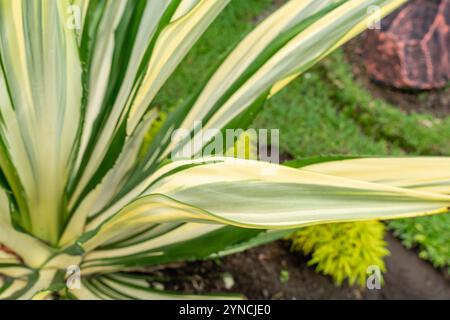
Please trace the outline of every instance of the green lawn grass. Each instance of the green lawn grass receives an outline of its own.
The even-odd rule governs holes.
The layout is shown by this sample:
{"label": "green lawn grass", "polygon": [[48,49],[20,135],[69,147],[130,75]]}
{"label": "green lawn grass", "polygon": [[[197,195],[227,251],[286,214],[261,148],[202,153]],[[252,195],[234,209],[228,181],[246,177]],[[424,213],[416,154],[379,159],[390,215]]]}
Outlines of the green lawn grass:
{"label": "green lawn grass", "polygon": [[[450,117],[444,120],[428,115],[411,113],[407,114],[395,107],[383,101],[375,99],[355,81],[349,66],[341,49],[333,54],[293,83],[268,102],[253,124],[254,128],[280,129],[280,151],[289,154],[294,158],[325,155],[450,155]],[[271,9],[272,0],[234,0],[196,45],[157,97],[155,103],[161,110],[168,111],[188,97],[208,74],[209,70],[223,58],[225,52],[251,30],[255,23],[257,17]],[[448,229],[450,225],[450,214],[434,217],[407,219],[389,223],[390,228],[410,247],[415,246],[419,247],[421,257],[429,260],[438,267],[449,266],[450,254],[449,250],[450,236]]]}

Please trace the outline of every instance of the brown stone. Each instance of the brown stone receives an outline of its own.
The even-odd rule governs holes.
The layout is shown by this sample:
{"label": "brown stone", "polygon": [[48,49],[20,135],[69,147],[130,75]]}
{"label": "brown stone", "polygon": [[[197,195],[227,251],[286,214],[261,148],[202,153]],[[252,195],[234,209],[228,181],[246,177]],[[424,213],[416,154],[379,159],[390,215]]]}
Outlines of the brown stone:
{"label": "brown stone", "polygon": [[381,30],[369,30],[366,35],[364,46],[364,54],[366,66],[369,75],[376,81],[395,88],[427,90],[446,87],[450,80],[450,0],[413,0],[383,20],[381,24]]}

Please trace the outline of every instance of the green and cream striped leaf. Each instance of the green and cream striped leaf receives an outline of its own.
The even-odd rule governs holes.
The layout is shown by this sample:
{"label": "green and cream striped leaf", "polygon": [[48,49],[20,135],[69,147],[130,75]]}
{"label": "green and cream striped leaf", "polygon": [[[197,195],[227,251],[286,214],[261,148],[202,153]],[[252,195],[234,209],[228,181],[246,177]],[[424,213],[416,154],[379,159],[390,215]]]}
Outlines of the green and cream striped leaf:
{"label": "green and cream striped leaf", "polygon": [[[387,1],[382,5],[376,5],[368,6],[366,11],[366,15],[364,19],[357,24],[343,37],[338,40],[335,44],[318,59],[319,60],[325,57],[336,49],[345,44],[345,43],[364,31],[369,27],[379,22],[379,19],[386,16],[392,12],[408,0],[395,0],[393,1]],[[273,96],[304,72],[306,70],[300,70],[295,72],[278,82],[272,87],[270,93],[269,98]],[[378,8],[378,10],[373,10],[374,8]]]}
{"label": "green and cream striped leaf", "polygon": [[[441,189],[426,190],[428,185],[448,186],[448,178],[440,173],[448,171],[450,160],[445,157],[419,158],[369,158],[327,161],[316,164],[307,161],[301,171],[257,162],[233,159],[228,163],[220,158],[211,160],[205,165],[195,165],[179,171],[189,162],[174,163],[160,169],[150,194],[125,209],[99,228],[99,234],[89,239],[82,245],[88,253],[82,266],[85,273],[105,272],[147,265],[167,263],[187,259],[207,257],[206,251],[198,255],[193,254],[183,255],[184,251],[210,250],[210,256],[224,255],[246,249],[252,246],[282,237],[286,231],[242,234],[242,241],[226,242],[226,235],[232,234],[233,239],[239,238],[230,230],[225,230],[222,224],[234,224],[247,227],[261,227],[251,215],[270,215],[262,227],[280,227],[279,223],[287,214],[298,219],[295,226],[329,222],[368,219],[388,219],[420,214],[431,214],[448,210],[449,198]],[[225,187],[230,182],[238,181],[241,186]],[[151,192],[166,193],[174,199],[156,195]],[[219,242],[219,246],[210,248],[204,244]],[[401,173],[402,162],[405,169],[404,173],[393,174],[394,170]],[[179,221],[196,221],[201,223],[179,223]],[[224,213],[223,208],[237,209]],[[267,200],[270,195],[276,201]],[[220,185],[215,183],[216,179],[220,180]],[[426,186],[422,191],[418,186]],[[219,239],[229,244],[224,245]],[[247,215],[247,221],[242,219]]]}
{"label": "green and cream striped leaf", "polygon": [[[218,220],[239,221],[239,225],[270,227],[281,226],[299,226],[311,223],[366,219],[383,219],[406,216],[422,212],[446,209],[450,198],[448,195],[392,186],[388,184],[369,182],[331,175],[284,167],[266,163],[237,159],[226,159],[222,162],[193,167],[179,172],[159,181],[147,190],[148,194],[162,194],[175,200],[219,215]],[[410,179],[415,179],[413,174]]]}
{"label": "green and cream striped leaf", "polygon": [[86,230],[90,231],[96,228],[106,220],[115,214],[128,204],[145,192],[148,187],[164,177],[168,177],[177,172],[193,166],[200,165],[207,163],[213,163],[222,160],[212,159],[203,159],[179,161],[171,162],[162,166],[162,167],[154,172],[139,184],[135,186],[133,190],[102,212],[94,214],[86,225]]}
{"label": "green and cream striped leaf", "polygon": [[128,131],[134,130],[156,94],[194,44],[218,15],[228,4],[231,0],[211,0],[209,1],[188,1],[183,4],[175,14],[173,21],[162,31],[157,41],[143,82],[134,102],[128,121]]}
{"label": "green and cream striped leaf", "polygon": [[[27,300],[33,298],[38,292],[46,290],[51,284],[53,280],[57,270],[43,270],[41,271],[36,271],[25,278],[17,279],[9,278],[0,276],[0,300]],[[3,288],[1,286],[3,281]]]}
{"label": "green and cream striped leaf", "polygon": [[[146,5],[136,5],[136,1],[108,1],[99,28],[98,40],[106,42],[104,46],[96,43],[90,68],[88,104],[77,165],[78,171],[82,171],[80,180],[73,180],[78,183],[72,199],[73,206],[94,175],[98,173],[98,168],[104,166],[106,156],[111,157],[111,148],[127,135],[132,134],[147,111],[154,96],[199,37],[229,1],[217,0],[188,2],[177,0],[153,0],[141,1]],[[130,36],[135,43],[130,53],[124,52],[125,42],[130,43]],[[104,36],[103,28],[109,36]],[[129,119],[129,124],[124,123]]]}
{"label": "green and cream striped leaf", "polygon": [[66,228],[64,233],[61,238],[60,245],[64,246],[81,234],[85,226],[87,217],[91,214],[99,212],[113,199],[116,194],[123,186],[126,182],[126,178],[133,167],[139,159],[139,153],[141,149],[142,142],[146,134],[157,116],[157,111],[152,110],[156,112],[150,112],[134,133],[128,138],[123,147],[123,151],[119,156],[114,166],[105,176],[100,184],[85,197],[74,213]]}
{"label": "green and cream striped leaf", "polygon": [[12,296],[13,296],[13,294],[21,290],[26,287],[27,283],[27,280],[15,279],[3,276],[0,275],[0,298],[1,300],[5,300]]}
{"label": "green and cream striped leaf", "polygon": [[209,258],[215,259],[216,258],[238,253],[246,250],[272,242],[277,240],[282,239],[291,234],[296,230],[289,229],[287,230],[266,230],[251,237],[249,239],[224,248],[223,250],[211,254]]}
{"label": "green and cream striped leaf", "polygon": [[401,157],[397,158],[388,157],[384,158],[373,158],[347,159],[339,161],[323,162],[317,164],[313,164],[303,167],[304,170],[363,181],[385,184],[391,186],[435,193],[450,195],[450,158],[446,157]]}
{"label": "green and cream striped leaf", "polygon": [[32,273],[32,269],[23,264],[23,263],[18,256],[9,251],[9,249],[1,245],[0,246],[0,274],[4,276],[15,278],[20,278],[28,275]]}
{"label": "green and cream striped leaf", "polygon": [[[90,236],[78,242],[88,253],[116,237],[147,226],[164,223],[191,222],[172,232],[168,232],[159,237],[118,249],[94,251],[87,256],[87,260],[97,260],[128,256],[135,257],[141,252],[148,252],[152,255],[158,255],[155,247],[188,239],[190,234],[196,234],[189,229],[197,225],[200,230],[213,230],[223,224],[241,227],[267,229],[267,228],[286,229],[315,224],[361,220],[390,219],[446,212],[450,205],[449,195],[348,178],[254,161],[238,159],[217,158],[211,163],[193,166],[161,178],[147,190],[146,194],[91,230]],[[414,172],[410,171],[412,180]]]}
{"label": "green and cream striped leaf", "polygon": [[115,151],[116,156],[121,150],[120,146],[125,138],[125,133],[120,124],[120,119],[127,114],[127,108],[139,83],[139,75],[141,64],[145,64],[147,49],[156,31],[160,20],[169,2],[161,0],[130,1],[120,0],[118,1],[93,1],[89,2],[87,21],[80,48],[81,59],[88,67],[84,81],[87,88],[86,108],[78,153],[74,172],[78,175],[72,179],[72,185],[77,184],[68,207],[73,207],[101,165],[107,155],[114,159],[114,155],[107,153],[112,144],[117,142],[119,152]]}
{"label": "green and cream striped leaf", "polygon": [[82,282],[82,288],[78,290],[70,290],[69,295],[76,299],[87,300],[169,300],[197,300],[208,299],[233,300],[242,299],[242,297],[237,295],[213,295],[215,294],[205,295],[179,294],[150,288],[148,282],[144,276],[121,273],[84,278]]}
{"label": "green and cream striped leaf", "polygon": [[[16,275],[26,273],[30,270],[27,268],[36,268],[41,266],[52,254],[52,249],[39,240],[30,235],[16,230],[12,223],[10,210],[11,206],[7,191],[0,188],[0,274]],[[16,254],[18,257],[15,258],[1,250],[1,245],[3,245]],[[3,262],[9,264],[2,267]],[[26,265],[19,261],[22,260]],[[8,260],[8,262],[2,259]]]}
{"label": "green and cream striped leaf", "polygon": [[30,300],[39,300],[37,301],[46,300],[53,300],[53,296],[54,292],[49,290],[44,289],[44,290],[39,291],[30,298]]}
{"label": "green and cream striped leaf", "polygon": [[[154,234],[147,234],[145,238],[135,239],[131,242],[118,243],[114,245],[103,244],[85,256],[82,266],[83,273],[86,274],[107,272],[113,270],[126,270],[146,266],[159,265],[176,262],[204,259],[218,254],[227,249],[237,250],[239,246],[244,247],[243,243],[248,243],[249,240],[263,232],[263,230],[238,228],[230,226],[215,224],[193,223],[164,223],[153,226]],[[101,241],[101,237],[88,242],[85,246],[86,250],[91,249]]]}
{"label": "green and cream striped leaf", "polygon": [[82,97],[81,70],[75,32],[65,26],[66,20],[66,11],[70,3],[68,0],[56,1],[49,0],[35,1],[20,0],[16,1],[2,0],[0,4],[0,62],[2,71],[0,75],[1,93],[1,135],[5,153],[2,157],[7,158],[14,167],[2,166],[9,181],[15,181],[14,195],[20,200],[21,220],[23,227],[36,236],[53,244],[57,242],[64,216],[64,193],[69,176],[74,146],[79,128],[80,118],[80,104]]}

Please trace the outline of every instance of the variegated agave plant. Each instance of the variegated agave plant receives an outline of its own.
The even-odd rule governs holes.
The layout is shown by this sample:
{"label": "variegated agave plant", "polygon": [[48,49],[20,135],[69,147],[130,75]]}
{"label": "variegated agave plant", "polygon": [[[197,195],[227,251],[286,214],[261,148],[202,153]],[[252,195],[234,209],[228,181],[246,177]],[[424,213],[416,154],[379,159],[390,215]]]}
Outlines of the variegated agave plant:
{"label": "variegated agave plant", "polygon": [[[283,236],[288,229],[311,224],[370,219],[387,219],[448,211],[450,203],[450,158],[403,158],[317,159],[276,167],[276,175],[263,175],[264,169],[274,169],[275,164],[246,160],[227,161],[222,157],[171,162],[169,155],[175,146],[169,137],[176,128],[192,129],[195,121],[201,120],[206,128],[244,128],[262,103],[327,54],[366,28],[379,13],[368,14],[367,6],[378,5],[383,16],[405,2],[401,0],[292,0],[261,23],[233,50],[198,91],[170,115],[149,147],[141,151],[145,134],[154,123],[156,115],[152,100],[196,41],[230,0],[38,0],[0,0],[0,156],[1,178],[0,205],[0,298],[47,298],[53,291],[66,298],[93,299],[138,299],[181,298],[186,296],[149,289],[144,278],[125,273],[134,268],[190,259],[202,259],[234,252]],[[66,268],[81,266],[82,289],[70,290],[65,287]],[[78,30],[68,27],[68,8],[74,5],[81,7],[82,22]]]}

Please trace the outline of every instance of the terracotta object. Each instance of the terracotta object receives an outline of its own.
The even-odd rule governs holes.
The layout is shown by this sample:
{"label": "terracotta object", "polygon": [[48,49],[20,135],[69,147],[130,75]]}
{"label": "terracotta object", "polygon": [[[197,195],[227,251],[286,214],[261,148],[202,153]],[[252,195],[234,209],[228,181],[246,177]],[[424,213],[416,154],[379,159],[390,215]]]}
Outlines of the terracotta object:
{"label": "terracotta object", "polygon": [[371,30],[367,32],[364,45],[364,54],[367,71],[373,80],[395,88],[427,90],[446,87],[450,81],[450,0],[413,0],[386,18],[381,21],[381,30]]}

